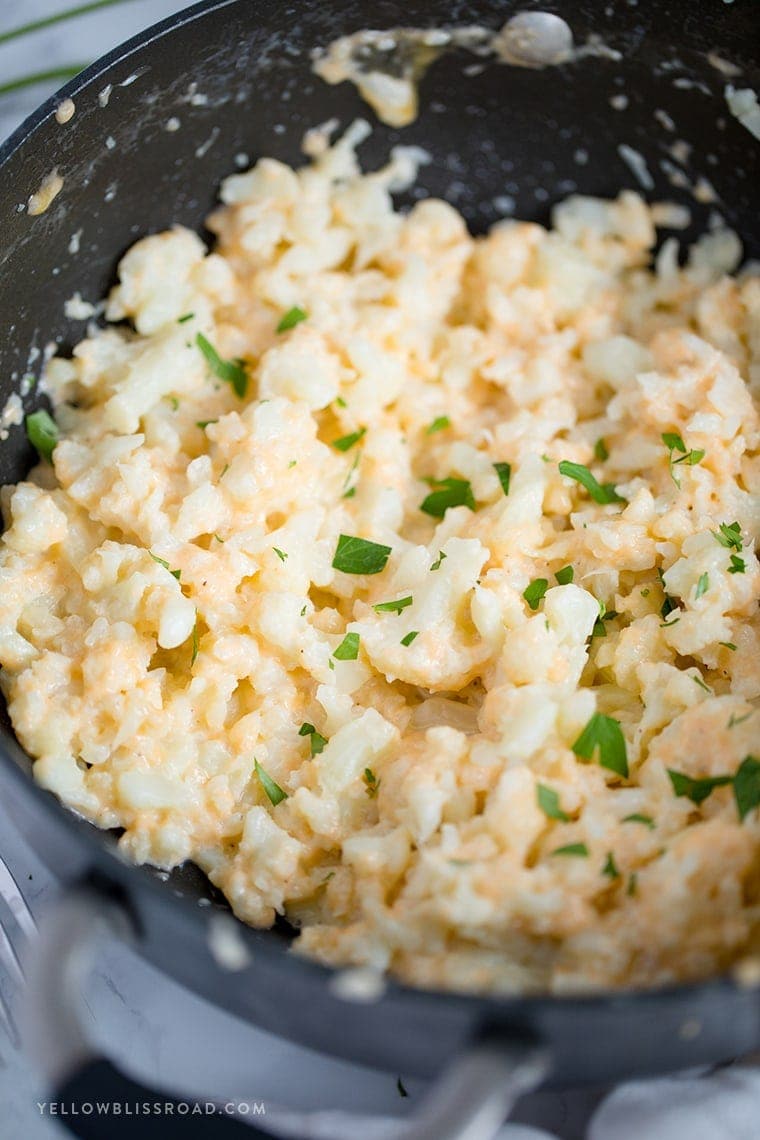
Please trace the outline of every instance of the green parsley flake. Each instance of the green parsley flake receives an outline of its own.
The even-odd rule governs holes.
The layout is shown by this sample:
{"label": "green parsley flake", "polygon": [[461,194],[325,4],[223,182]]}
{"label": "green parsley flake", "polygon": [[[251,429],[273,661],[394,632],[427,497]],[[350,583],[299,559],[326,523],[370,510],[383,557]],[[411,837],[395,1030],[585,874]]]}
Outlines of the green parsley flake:
{"label": "green parsley flake", "polygon": [[379,573],[385,568],[392,548],[359,537],[340,534],[332,563],[332,567],[345,573],[370,575]]}
{"label": "green parsley flake", "polygon": [[331,446],[337,450],[343,452],[347,452],[359,442],[363,438],[366,433],[366,428],[362,426],[359,430],[339,438],[332,441]]}
{"label": "green parsley flake", "polygon": [[753,709],[751,711],[739,717],[732,713],[727,724],[727,728],[730,729],[748,720],[753,714]]}
{"label": "green parsley flake", "polygon": [[746,570],[746,564],[745,560],[735,554],[730,554],[730,565],[728,568],[728,573],[733,574],[739,573],[743,574]]}
{"label": "green parsley flake", "polygon": [[620,873],[618,869],[612,852],[608,852],[605,864],[602,870],[602,874],[614,880],[620,877]]}
{"label": "green parsley flake", "polygon": [[443,561],[447,556],[443,551],[439,551],[439,555],[437,559],[432,563],[430,567],[430,571],[435,571],[439,569]]}
{"label": "green parsley flake", "polygon": [[195,314],[193,312],[189,312],[178,318],[177,323],[179,324],[183,324],[189,321],[194,318]]}
{"label": "green parsley flake", "polygon": [[537,578],[530,583],[523,593],[523,597],[532,611],[536,611],[548,588],[548,580],[544,578]]}
{"label": "green parsley flake", "polygon": [[196,620],[193,628],[192,637],[191,668],[194,665],[198,655],[199,645],[199,637],[197,619],[197,613],[196,616]]}
{"label": "green parsley flake", "polygon": [[656,825],[654,821],[650,816],[639,813],[633,813],[623,818],[622,822],[634,822],[642,824],[650,829],[654,829]]}
{"label": "green parsley flake", "polygon": [[196,425],[199,429],[204,430],[208,426],[217,423],[219,419],[209,419],[211,420],[196,421]]}
{"label": "green parsley flake", "polygon": [[667,770],[676,797],[687,797],[698,806],[712,793],[715,788],[727,785],[732,783],[732,776],[722,776],[698,778],[693,778],[686,774],[671,769]]}
{"label": "green parsley flake", "polygon": [[493,465],[505,496],[509,494],[511,475],[511,465],[507,462],[496,462]]}
{"label": "green parsley flake", "polygon": [[594,457],[600,462],[606,462],[609,458],[609,452],[604,439],[600,437],[596,442],[594,446]]}
{"label": "green parsley flake", "polygon": [[558,584],[561,585],[572,583],[574,579],[574,569],[572,565],[568,565],[556,572],[555,577]]}
{"label": "green parsley flake", "polygon": [[450,427],[451,423],[449,417],[445,414],[434,419],[426,429],[426,434],[431,435]]}
{"label": "green parsley flake", "polygon": [[538,806],[548,818],[565,822],[569,821],[569,816],[561,809],[559,795],[555,790],[538,782],[536,788],[537,802]]}
{"label": "green parsley flake", "polygon": [[407,647],[415,640],[419,633],[419,631],[409,631],[401,640],[400,644]]}
{"label": "green parsley flake", "polygon": [[157,556],[150,551],[148,552],[153,560],[155,562],[167,570],[173,577],[179,581],[181,578],[181,569],[174,570],[170,568],[170,564],[165,560]]}
{"label": "green parsley flake", "polygon": [[734,778],[733,790],[740,821],[743,821],[747,814],[760,806],[760,760],[753,756],[747,755],[740,765]]}
{"label": "green parsley flake", "polygon": [[419,509],[435,518],[443,518],[448,509],[460,506],[465,506],[474,511],[476,507],[470,481],[451,477],[441,480],[430,480],[430,485],[435,489],[423,500]]}
{"label": "green parsley flake", "polygon": [[41,459],[52,464],[52,456],[59,439],[59,431],[58,426],[50,414],[44,409],[40,409],[26,417],[25,422],[27,437],[37,451]]}
{"label": "green parsley flake", "polygon": [[[679,489],[681,484],[674,470],[675,465],[684,464],[693,466],[699,463],[704,457],[705,453],[704,449],[696,449],[688,450],[681,436],[677,433],[666,433],[661,434],[663,442],[669,450],[669,466],[671,478]],[[676,452],[681,453],[679,458],[673,459]]]}
{"label": "green parsley flake", "polygon": [[413,596],[409,595],[402,598],[392,601],[375,604],[372,607],[375,612],[392,612],[398,614],[404,609],[413,604]]}
{"label": "green parsley flake", "polygon": [[309,736],[310,740],[310,749],[312,758],[317,755],[322,753],[328,741],[316,730],[315,726],[305,721],[299,729],[299,736]]}
{"label": "green parsley flake", "polygon": [[705,572],[700,575],[695,592],[695,600],[697,600],[703,596],[709,589],[709,576],[707,572]]}
{"label": "green parsley flake", "polygon": [[237,358],[227,361],[221,358],[217,351],[204,335],[199,332],[196,337],[196,344],[203,354],[210,369],[218,378],[230,384],[239,398],[244,398],[247,392],[248,378],[244,363],[241,359]]}
{"label": "green parsley flake", "polygon": [[723,523],[719,525],[719,530],[712,533],[717,542],[722,546],[728,548],[734,548],[737,552],[741,552],[743,547],[741,532],[741,526],[737,520],[730,524]]}
{"label": "green parsley flake", "polygon": [[685,454],[687,449],[681,436],[678,433],[664,432],[661,437],[664,444],[671,451],[677,451]]}
{"label": "green parsley flake", "polygon": [[633,872],[629,877],[626,893],[627,896],[632,897],[636,895],[637,891],[638,876],[636,872]]}
{"label": "green parsley flake", "polygon": [[616,492],[614,484],[610,483],[600,485],[588,468],[583,465],[564,460],[559,463],[558,468],[561,474],[578,482],[586,489],[593,500],[600,504],[606,504],[627,501]]}
{"label": "green parsley flake", "polygon": [[275,329],[278,334],[289,330],[308,318],[307,312],[298,306],[294,306],[283,315]]}
{"label": "green parsley flake", "polygon": [[733,643],[721,641],[718,644],[726,648],[731,651],[737,651],[737,645]]}
{"label": "green parsley flake", "polygon": [[371,768],[365,768],[363,775],[366,793],[369,798],[374,798],[377,796],[381,781],[377,779]]}
{"label": "green parsley flake", "polygon": [[258,760],[254,760],[255,772],[263,789],[273,806],[277,806],[282,801],[289,796],[272,778],[259,763]]}
{"label": "green parsley flake", "polygon": [[574,843],[559,847],[551,852],[552,855],[587,857],[589,853],[585,843]]}
{"label": "green parsley flake", "polygon": [[594,713],[582,732],[571,747],[575,754],[583,759],[592,760],[598,749],[599,764],[625,778],[628,778],[628,768],[626,742],[619,721],[611,717],[598,713]]}
{"label": "green parsley flake", "polygon": [[358,656],[360,641],[360,635],[355,632],[349,632],[345,636],[339,646],[337,647],[332,656],[338,660],[356,660]]}
{"label": "green parsley flake", "polygon": [[288,557],[287,553],[276,547],[272,547],[274,552],[280,560],[281,562],[285,563]]}

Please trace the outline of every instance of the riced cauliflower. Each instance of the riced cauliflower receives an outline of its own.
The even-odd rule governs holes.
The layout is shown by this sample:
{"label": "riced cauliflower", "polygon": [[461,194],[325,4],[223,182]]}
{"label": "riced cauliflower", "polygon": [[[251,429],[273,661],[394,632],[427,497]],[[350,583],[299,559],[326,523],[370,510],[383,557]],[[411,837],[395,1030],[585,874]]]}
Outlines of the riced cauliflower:
{"label": "riced cauliflower", "polygon": [[362,175],[354,151],[368,129],[360,121],[299,171],[268,158],[226,180],[209,226],[218,238],[214,252],[182,227],[141,239],[124,257],[106,308],[107,323],[46,369],[56,423],[37,412],[26,424],[43,457],[26,481],[2,491],[6,528],[0,551],[0,676],[14,726],[41,784],[102,828],[124,828],[119,846],[128,858],[167,869],[190,859],[204,870],[243,921],[266,928],[281,913],[301,930],[295,948],[326,963],[387,971],[417,986],[493,992],[581,991],[705,978],[760,945],[760,569],[754,548],[760,529],[760,277],[735,272],[742,248],[727,230],[706,234],[680,267],[672,238],[651,261],[658,210],[628,190],[609,202],[575,195],[554,209],[552,229],[507,220],[475,239],[451,205],[429,199],[396,213],[391,194],[412,182],[419,153],[399,147],[384,170]]}

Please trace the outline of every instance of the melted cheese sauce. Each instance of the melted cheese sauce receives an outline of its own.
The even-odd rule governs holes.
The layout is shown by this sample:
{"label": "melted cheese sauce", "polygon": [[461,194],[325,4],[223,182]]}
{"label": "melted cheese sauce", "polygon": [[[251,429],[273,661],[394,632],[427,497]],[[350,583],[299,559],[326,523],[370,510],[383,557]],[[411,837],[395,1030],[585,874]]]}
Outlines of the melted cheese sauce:
{"label": "melted cheese sauce", "polygon": [[[296,947],[328,963],[389,971],[417,985],[498,992],[587,990],[703,978],[757,945],[760,824],[754,807],[741,820],[732,783],[717,786],[699,802],[676,792],[669,769],[693,780],[734,774],[758,746],[760,680],[759,567],[752,547],[760,529],[758,429],[760,279],[731,276],[742,254],[736,235],[711,232],[679,267],[672,240],[649,269],[657,213],[630,191],[609,202],[575,196],[554,209],[553,228],[507,221],[475,240],[454,208],[430,199],[397,214],[390,192],[412,182],[418,155],[400,149],[382,171],[361,174],[353,150],[367,128],[360,123],[298,172],[268,158],[223,182],[214,253],[182,227],[140,240],[124,257],[105,313],[114,326],[90,331],[69,360],[50,360],[46,378],[62,435],[52,459],[2,495],[7,525],[0,551],[0,675],[17,735],[33,758],[35,779],[100,827],[123,827],[123,854],[165,868],[193,859],[225,893],[240,919],[265,927],[281,912],[303,928]],[[386,566],[370,576],[333,568],[341,533],[390,547]],[[578,743],[596,712],[620,727],[628,775]],[[198,333],[248,381],[244,397],[209,367]],[[433,482],[469,491],[438,517],[420,509]],[[600,504],[558,465],[582,464],[615,495]],[[335,652],[349,633],[359,640],[355,660]],[[298,306],[307,317],[278,333],[283,315]],[[260,772],[286,794],[274,804]],[[397,612],[375,607],[407,598]]]}

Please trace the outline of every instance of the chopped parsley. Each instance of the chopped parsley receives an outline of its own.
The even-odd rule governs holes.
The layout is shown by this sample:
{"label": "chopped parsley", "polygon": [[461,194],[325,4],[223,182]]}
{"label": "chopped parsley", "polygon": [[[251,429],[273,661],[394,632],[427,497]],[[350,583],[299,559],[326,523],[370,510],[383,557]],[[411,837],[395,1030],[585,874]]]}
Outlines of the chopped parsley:
{"label": "chopped parsley", "polygon": [[400,644],[407,647],[415,640],[419,633],[419,631],[409,631],[401,640]]}
{"label": "chopped parsley", "polygon": [[616,492],[614,484],[610,483],[600,484],[586,466],[564,460],[559,463],[558,467],[561,474],[578,482],[586,489],[593,500],[600,504],[606,504],[618,502],[625,502],[626,500]]}
{"label": "chopped parsley", "polygon": [[196,615],[196,620],[193,629],[192,636],[191,667],[194,665],[198,655],[199,645],[199,637],[197,619],[197,612]]}
{"label": "chopped parsley", "polygon": [[737,651],[737,645],[733,643],[729,642],[725,642],[721,641],[721,642],[717,643],[731,651]]}
{"label": "chopped parsley", "polygon": [[713,777],[695,778],[671,769],[667,770],[676,797],[687,797],[699,806],[712,792],[715,788],[727,785],[732,783],[732,777],[727,775]]}
{"label": "chopped parsley", "polygon": [[366,433],[367,428],[363,427],[358,430],[332,441],[331,446],[336,449],[342,452],[347,452],[359,442],[363,438]]}
{"label": "chopped parsley", "polygon": [[435,571],[439,569],[443,561],[447,556],[443,551],[439,551],[439,555],[437,559],[432,563],[430,567],[430,571]]}
{"label": "chopped parsley", "polygon": [[426,429],[426,434],[430,435],[446,429],[452,425],[450,419],[446,414],[435,418]]}
{"label": "chopped parsley", "polygon": [[377,796],[381,781],[377,779],[371,768],[365,768],[363,775],[366,793],[369,798],[374,798]]}
{"label": "chopped parsley", "polygon": [[574,569],[572,565],[568,565],[556,572],[555,577],[558,584],[561,585],[572,583],[574,579]]}
{"label": "chopped parsley", "polygon": [[705,572],[700,575],[695,592],[695,600],[697,600],[703,596],[709,589],[709,576],[707,572]]}
{"label": "chopped parsley", "polygon": [[277,334],[290,330],[303,321],[307,319],[308,315],[306,311],[296,305],[285,313],[281,318],[276,328]]}
{"label": "chopped parsley", "polygon": [[728,573],[734,574],[739,573],[745,573],[746,569],[746,565],[745,560],[735,554],[730,554],[730,565],[728,568]]}
{"label": "chopped parsley", "polygon": [[44,409],[40,409],[26,417],[25,422],[27,437],[37,451],[41,459],[52,464],[52,456],[59,439],[59,431],[58,426],[50,414]]}
{"label": "chopped parsley", "polygon": [[430,485],[434,488],[420,505],[420,510],[436,518],[443,518],[448,509],[460,506],[465,506],[474,511],[476,507],[471,485],[469,481],[452,477],[441,480],[430,480]]}
{"label": "chopped parsley", "polygon": [[533,580],[523,592],[523,597],[532,611],[536,611],[548,588],[548,580],[544,578],[538,578]]}
{"label": "chopped parsley", "polygon": [[338,660],[356,660],[358,656],[360,641],[360,635],[355,632],[349,632],[345,636],[339,646],[337,647],[332,656]]}
{"label": "chopped parsley", "polygon": [[398,614],[404,609],[413,604],[413,596],[409,595],[396,600],[375,604],[372,607],[374,611],[379,613],[384,612],[392,612]]}
{"label": "chopped parsley", "polygon": [[153,560],[155,562],[167,570],[173,577],[179,581],[181,578],[181,569],[172,570],[168,562],[149,551],[150,556]]}
{"label": "chopped parsley", "polygon": [[305,721],[299,729],[299,736],[308,736],[310,739],[310,749],[312,757],[322,753],[328,741],[316,730],[315,726]]}
{"label": "chopped parsley", "polygon": [[595,443],[594,448],[594,457],[600,462],[604,462],[609,459],[609,452],[604,438],[600,437]]}
{"label": "chopped parsley", "polygon": [[511,475],[511,465],[507,462],[496,462],[493,465],[505,496],[509,494]]}
{"label": "chopped parsley", "polygon": [[624,777],[628,778],[628,768],[626,742],[619,721],[611,717],[595,712],[581,733],[571,747],[575,754],[584,759],[591,760],[598,751],[598,764]]}
{"label": "chopped parsley", "polygon": [[744,722],[749,719],[749,717],[753,715],[753,709],[751,711],[739,717],[732,713],[726,726],[730,729]]}
{"label": "chopped parsley", "polygon": [[605,864],[602,870],[602,874],[614,880],[620,877],[620,873],[618,869],[612,852],[608,852]]}
{"label": "chopped parsley", "polygon": [[272,547],[274,552],[280,560],[281,562],[285,563],[288,557],[287,553],[276,547]]}
{"label": "chopped parsley", "polygon": [[651,829],[655,829],[655,821],[650,816],[639,813],[633,813],[623,818],[622,822],[634,822],[639,823]]}
{"label": "chopped parsley", "polygon": [[208,426],[217,423],[219,419],[209,419],[211,420],[196,421],[196,425],[199,429],[204,430]]}
{"label": "chopped parsley", "polygon": [[678,451],[684,454],[687,450],[682,438],[678,433],[666,432],[661,435],[663,443],[671,451]]}
{"label": "chopped parsley", "polygon": [[629,877],[626,893],[627,896],[631,897],[635,896],[637,892],[638,876],[636,872],[633,872]]}
{"label": "chopped parsley", "polygon": [[263,789],[273,806],[277,806],[282,800],[288,798],[288,794],[278,785],[259,763],[258,760],[254,760],[255,772]]}
{"label": "chopped parsley", "polygon": [[734,778],[733,792],[740,820],[743,821],[747,814],[760,805],[760,760],[753,756],[747,755],[740,765]]}
{"label": "chopped parsley", "polygon": [[172,410],[176,412],[179,408],[179,399],[175,396],[171,396],[167,397],[172,407]]}
{"label": "chopped parsley", "polygon": [[[674,470],[675,465],[684,464],[691,466],[698,464],[704,457],[705,453],[704,449],[696,449],[688,450],[681,436],[677,433],[665,432],[661,437],[663,442],[669,451],[669,463],[670,475],[677,487],[682,486]],[[680,453],[679,458],[673,459],[676,452]]]}
{"label": "chopped parsley", "polygon": [[218,378],[230,384],[238,397],[243,398],[247,393],[248,378],[244,363],[241,359],[237,358],[227,361],[221,358],[214,347],[200,331],[196,336],[196,344],[203,354],[210,369]]}
{"label": "chopped parsley", "polygon": [[742,552],[743,544],[741,533],[741,526],[737,520],[730,524],[723,523],[719,525],[719,530],[712,533],[717,542],[722,546],[729,549],[733,548],[738,552]]}
{"label": "chopped parsley", "polygon": [[359,537],[340,534],[332,564],[333,568],[347,573],[368,575],[380,573],[385,567],[392,548],[388,546],[380,544]]}
{"label": "chopped parsley", "polygon": [[550,853],[553,855],[587,857],[589,853],[585,843],[579,842],[570,844],[557,848]]}
{"label": "chopped parsley", "polygon": [[195,314],[192,312],[188,312],[182,316],[177,319],[177,324],[183,324],[189,321],[194,318]]}
{"label": "chopped parsley", "polygon": [[548,818],[565,822],[569,821],[569,816],[561,809],[559,795],[555,790],[538,782],[536,788],[537,802],[538,806]]}

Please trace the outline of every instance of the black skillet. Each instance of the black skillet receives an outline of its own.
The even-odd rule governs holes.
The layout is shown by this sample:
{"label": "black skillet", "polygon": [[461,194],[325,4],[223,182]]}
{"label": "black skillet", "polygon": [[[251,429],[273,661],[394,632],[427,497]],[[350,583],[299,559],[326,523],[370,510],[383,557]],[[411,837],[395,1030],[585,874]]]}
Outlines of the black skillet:
{"label": "black skillet", "polygon": [[[235,157],[269,155],[298,164],[303,131],[330,118],[370,117],[375,130],[359,152],[366,167],[379,164],[398,141],[423,145],[434,157],[419,178],[423,192],[450,198],[477,232],[496,220],[499,196],[512,196],[517,216],[545,222],[552,204],[574,189],[605,196],[639,184],[617,149],[623,141],[641,153],[654,181],[649,197],[683,201],[694,211],[693,233],[705,228],[714,209],[743,237],[747,257],[760,257],[757,140],[727,112],[724,85],[759,88],[760,5],[754,0],[691,0],[523,3],[465,0],[267,3],[262,0],[210,0],[157,26],[93,66],[64,90],[76,103],[76,116],[63,127],[53,117],[60,95],[35,113],[0,150],[0,318],[0,405],[18,386],[38,350],[54,340],[64,352],[83,335],[84,325],[64,318],[63,301],[75,291],[97,300],[112,283],[117,259],[137,237],[178,222],[201,231],[222,175],[235,169]],[[81,967],[83,932],[121,927],[146,958],[192,989],[264,1028],[313,1048],[391,1071],[433,1077],[458,1056],[465,1058],[431,1109],[438,1120],[418,1125],[414,1136],[459,1136],[477,1101],[491,1110],[483,1136],[522,1087],[544,1081],[559,1087],[657,1073],[738,1056],[760,1044],[760,997],[727,977],[692,986],[581,998],[482,998],[423,992],[390,983],[377,1001],[357,1005],[336,995],[331,972],[290,954],[288,928],[264,932],[237,926],[253,957],[250,967],[234,973],[220,967],[208,949],[208,920],[227,906],[196,868],[180,867],[165,881],[153,870],[125,865],[116,854],[116,834],[104,834],[70,814],[29,780],[29,763],[4,720],[0,740],[0,776],[4,798],[65,888],[85,884],[67,903],[46,949],[60,970]],[[380,125],[348,84],[330,88],[311,73],[310,51],[338,35],[363,28],[481,23],[495,29],[516,12],[543,8],[566,16],[579,43],[596,33],[620,58],[593,58],[544,71],[488,63],[473,75],[473,57],[459,52],[438,59],[422,82],[420,117],[401,133]],[[44,1009],[48,1071],[71,1092],[148,1096],[102,1061],[93,1061],[74,1027],[70,984],[53,970],[35,986]],[[692,146],[687,178],[708,177],[716,201],[701,205],[672,185],[662,164],[676,137]],[[0,482],[18,481],[33,460],[22,429],[14,428],[0,449]],[[45,214],[31,218],[22,205],[56,165],[64,187]],[[165,1118],[140,1118],[140,1135],[170,1135]],[[83,1135],[99,1135],[85,1117],[72,1124]],[[609,100],[623,93],[629,105],[617,110]],[[740,68],[729,81],[719,60]],[[71,236],[80,230],[79,253],[70,252]],[[166,131],[171,117],[180,119],[180,130]],[[118,1120],[110,1120],[109,1135],[118,1136]]]}

